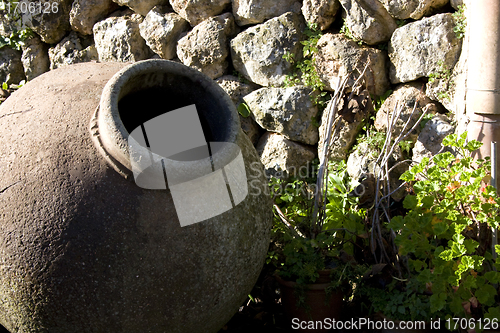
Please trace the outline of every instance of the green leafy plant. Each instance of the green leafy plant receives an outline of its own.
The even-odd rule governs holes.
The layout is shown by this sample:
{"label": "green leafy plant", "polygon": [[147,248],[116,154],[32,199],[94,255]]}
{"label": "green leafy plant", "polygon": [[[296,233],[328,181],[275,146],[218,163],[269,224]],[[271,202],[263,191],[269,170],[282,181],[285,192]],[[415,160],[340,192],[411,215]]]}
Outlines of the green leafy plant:
{"label": "green leafy plant", "polygon": [[439,80],[442,85],[437,93],[438,99],[442,100],[446,99],[447,101],[451,99],[449,92],[449,90],[453,88],[455,84],[453,79],[451,70],[448,68],[441,59],[438,63],[439,68],[437,72],[432,72],[429,76],[428,82],[431,83],[436,82],[434,81]]}
{"label": "green leafy plant", "polygon": [[[307,176],[297,179],[292,177],[284,178],[271,177],[270,186],[274,204],[274,220],[272,232],[272,240],[269,257],[273,257],[278,253],[279,260],[274,261],[280,277],[297,282],[298,288],[294,289],[299,292],[309,284],[316,282],[322,269],[332,269],[332,283],[326,292],[330,292],[341,284],[346,283],[346,290],[354,290],[352,286],[358,282],[348,280],[353,276],[351,269],[345,267],[356,260],[352,255],[359,240],[367,237],[368,233],[365,229],[365,210],[357,207],[358,198],[349,194],[357,184],[349,179],[345,163],[329,163],[329,153],[328,144],[325,144],[323,152],[319,154],[319,167]],[[337,130],[340,117],[336,116],[340,100],[344,95],[348,78],[341,78],[333,96],[325,110],[327,132],[324,139],[326,143],[331,142]],[[304,295],[295,295],[301,304],[304,300]]]}
{"label": "green leafy plant", "polygon": [[338,243],[335,249],[335,255],[339,256],[341,251],[343,251],[352,256],[354,251],[353,247],[357,237],[367,235],[365,228],[364,221],[366,217],[366,209],[353,209],[357,206],[359,198],[350,194],[360,183],[356,180],[350,178],[347,172],[347,167],[344,161],[329,165],[330,171],[328,175],[328,186],[325,222],[323,228],[332,232],[332,235],[338,239]]}
{"label": "green leafy plant", "polygon": [[26,82],[25,80],[21,80],[18,84],[10,84],[10,86],[7,82],[3,82],[1,86],[2,89],[5,90],[16,90],[20,88],[26,84]]}
{"label": "green leafy plant", "polygon": [[302,84],[311,87],[313,90],[313,94],[311,94],[311,98],[314,103],[324,107],[327,100],[327,92],[324,91],[325,85],[319,76],[315,67],[314,58],[318,51],[317,44],[322,35],[322,34],[316,24],[308,23],[304,33],[307,38],[300,43],[304,46],[302,50],[303,58],[297,61],[293,53],[287,52],[283,55],[283,59],[295,66],[295,70],[286,76],[284,84],[286,86],[292,86]]}
{"label": "green leafy plant", "polygon": [[317,45],[318,42],[322,35],[321,31],[318,27],[316,23],[309,23],[308,22],[307,27],[304,31],[304,33],[307,37],[307,39],[301,42],[303,46],[303,55],[306,59],[307,58],[312,56],[318,52]]}
{"label": "green leafy plant", "polygon": [[343,24],[340,30],[340,33],[344,34],[348,39],[352,40],[360,45],[362,45],[362,41],[354,36],[351,32],[347,25],[346,21],[344,18]]}
{"label": "green leafy plant", "polygon": [[[360,133],[357,138],[356,144],[352,147],[352,151],[354,151],[358,148],[360,144],[365,143],[367,144],[369,150],[372,150],[376,152],[380,151],[383,147],[385,143],[386,139],[386,134],[382,132],[377,131],[372,123],[365,123]],[[371,117],[371,121],[375,118]]]}
{"label": "green leafy plant", "polygon": [[[360,270],[366,270],[366,265],[356,269],[347,266],[352,264],[344,263],[339,259],[342,251],[353,255],[353,245],[357,234],[366,234],[363,222],[366,213],[365,209],[355,209],[358,198],[348,195],[358,183],[350,179],[347,174],[345,162],[331,164],[328,176],[328,188],[325,220],[320,231],[311,229],[312,215],[313,209],[314,185],[302,180],[292,180],[288,181],[272,178],[270,183],[271,190],[274,194],[275,210],[273,229],[273,240],[283,244],[282,251],[283,261],[278,265],[280,277],[295,281],[300,285],[304,286],[315,282],[319,275],[319,271],[334,268],[331,277],[332,281],[329,290],[340,288],[345,291],[348,295],[352,295],[352,286],[362,275]],[[268,258],[276,258],[276,250],[271,250],[268,254]],[[303,297],[297,297],[302,305]]]}
{"label": "green leafy plant", "polygon": [[382,105],[385,101],[392,93],[393,91],[391,90],[387,90],[383,95],[379,96],[371,96],[373,104],[374,110],[375,112],[379,111]]}
{"label": "green leafy plant", "polygon": [[268,251],[266,259],[266,264],[269,264],[280,261],[279,260],[279,257],[276,251]]}
{"label": "green leafy plant", "polygon": [[321,120],[320,116],[314,116],[316,117],[311,117],[311,124],[316,127],[319,128],[321,124],[320,122]]}
{"label": "green leafy plant", "polygon": [[408,20],[404,19],[399,19],[395,21],[397,22],[396,23],[398,27],[401,27],[407,24],[408,22]]}
{"label": "green leafy plant", "polygon": [[410,154],[411,150],[413,147],[413,141],[411,140],[404,140],[400,142],[399,143],[399,147],[401,148],[402,152],[407,153],[405,154]]}
{"label": "green leafy plant", "polygon": [[16,30],[11,33],[9,37],[0,36],[0,48],[7,46],[16,50],[21,50],[21,48],[24,44],[25,39],[26,40],[33,35],[32,31],[30,29],[26,28],[27,29],[20,30]]}
{"label": "green leafy plant", "polygon": [[406,285],[396,280],[394,280],[385,288],[384,293],[378,288],[362,285],[362,294],[368,297],[371,301],[371,310],[376,313],[378,312],[383,314],[391,320],[401,320],[412,321],[423,320],[425,321],[429,319],[430,307],[429,296],[425,294],[425,290],[423,290],[421,286],[410,281]]}
{"label": "green leafy plant", "polygon": [[[376,117],[372,116],[368,119],[364,120],[361,130],[356,139],[356,142],[351,149],[351,151],[355,151],[359,146],[360,144],[365,143],[367,144],[369,149],[377,152],[381,151],[385,143],[386,139],[386,133],[378,132],[374,126],[375,118]],[[386,99],[392,94],[393,90],[387,90],[383,95],[379,96],[371,96],[373,107],[376,114],[381,108]]]}
{"label": "green leafy plant", "polygon": [[465,13],[466,7],[465,5],[460,5],[455,13],[452,14],[455,24],[453,30],[458,38],[461,39],[465,36],[467,24],[466,17]]}
{"label": "green leafy plant", "polygon": [[426,126],[427,122],[431,120],[434,116],[434,114],[430,113],[426,114],[425,114],[423,118],[420,122],[420,128],[422,129]]}
{"label": "green leafy plant", "polygon": [[243,116],[245,118],[250,116],[251,112],[247,104],[243,102],[244,103],[240,103],[240,104],[237,109],[237,110],[241,116]]}
{"label": "green leafy plant", "polygon": [[441,80],[450,81],[452,78],[451,70],[445,66],[444,62],[440,59],[437,64],[438,64],[438,71],[433,73],[429,74],[429,82],[431,83],[438,79]]}
{"label": "green leafy plant", "polygon": [[[466,141],[467,132],[460,136],[450,135],[443,140],[443,145],[456,149],[457,157],[449,152],[438,154],[431,160],[424,158],[420,164],[414,166],[402,175],[401,179],[407,182],[414,182],[413,187],[415,194],[407,196],[403,203],[408,212],[405,216],[397,216],[391,219],[387,227],[398,231],[395,242],[399,248],[399,254],[408,260],[407,268],[412,282],[423,293],[428,293],[430,316],[445,318],[497,318],[500,313],[498,290],[497,285],[500,281],[500,259],[495,259],[491,249],[480,245],[488,243],[491,236],[491,230],[498,227],[500,222],[498,198],[495,188],[485,185],[489,178],[490,168],[489,159],[473,161],[471,154],[482,145],[478,141]],[[495,247],[496,254],[500,253],[500,246]]]}
{"label": "green leafy plant", "polygon": [[[351,148],[351,152],[357,150],[361,144],[366,144],[369,151],[376,155],[382,150],[386,142],[387,137],[386,133],[377,131],[373,124],[368,123],[363,126],[362,131],[358,135],[356,139],[356,144]],[[398,142],[398,145],[401,149],[401,151],[409,155],[414,145],[413,140],[402,140]],[[370,118],[373,120],[373,117]]]}
{"label": "green leafy plant", "polygon": [[446,91],[442,91],[438,92],[437,96],[439,100],[451,100],[451,98],[448,92]]}
{"label": "green leafy plant", "polygon": [[[284,264],[280,270],[280,276],[295,281],[299,284],[304,285],[314,283],[319,276],[319,271],[325,269],[326,267],[324,258],[329,256],[329,248],[332,244],[333,238],[326,234],[323,233],[315,239],[305,238],[293,238],[283,247],[283,253],[286,259]],[[318,252],[323,252],[323,255],[318,255]]]}
{"label": "green leafy plant", "polygon": [[281,251],[285,259],[280,264],[280,274],[282,277],[294,280],[301,284],[313,283],[319,275],[317,271],[325,268],[325,264],[322,257],[327,251],[328,244],[324,242],[326,239],[313,240],[308,229],[310,222],[310,217],[312,212],[311,187],[307,181],[295,179],[285,180],[281,178],[270,177],[270,188],[274,198],[274,204],[275,210],[273,227],[272,232],[272,238],[276,243],[284,244]]}
{"label": "green leafy plant", "polygon": [[283,55],[283,59],[284,59],[288,62],[293,65],[294,63],[295,65],[295,55],[292,53],[288,51],[286,51]]}
{"label": "green leafy plant", "polygon": [[367,271],[369,271],[369,266],[365,264],[359,264],[354,261],[349,261],[345,263],[338,267],[339,269],[332,270],[330,275],[331,283],[327,290],[327,293],[331,293],[335,290],[341,290],[344,294],[344,298],[351,300],[356,296],[361,294],[361,290],[362,280]]}
{"label": "green leafy plant", "polygon": [[0,48],[1,48],[6,46],[17,50],[21,50],[21,48],[24,44],[24,41],[34,35],[31,29],[24,26],[22,22],[21,13],[17,8],[18,2],[13,0],[9,0],[7,1],[0,1],[0,15],[3,15],[5,21],[10,24],[11,32],[9,36],[0,36]]}
{"label": "green leafy plant", "polygon": [[7,82],[3,82],[1,86],[2,90],[4,90],[2,98],[2,100],[0,100],[0,104],[4,102],[5,100],[13,91],[18,89],[22,87],[26,82],[24,79],[17,84],[10,84],[10,87]]}

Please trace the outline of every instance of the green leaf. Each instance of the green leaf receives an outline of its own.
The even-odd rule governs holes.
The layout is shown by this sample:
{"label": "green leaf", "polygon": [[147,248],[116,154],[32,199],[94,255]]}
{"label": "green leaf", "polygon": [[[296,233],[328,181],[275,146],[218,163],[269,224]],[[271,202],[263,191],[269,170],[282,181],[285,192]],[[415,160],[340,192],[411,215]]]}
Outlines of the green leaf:
{"label": "green leaf", "polygon": [[456,144],[457,139],[457,135],[455,134],[450,134],[443,139],[442,144],[444,146],[457,146],[457,142]]}
{"label": "green leaf", "polygon": [[446,300],[447,296],[446,293],[440,293],[438,294],[434,294],[430,297],[431,305],[431,312],[436,312],[444,308],[446,304]]}
{"label": "green leaf", "polygon": [[7,90],[8,88],[8,84],[5,82],[2,83],[2,88],[3,90]]}
{"label": "green leaf", "polygon": [[[486,312],[485,318],[487,318],[491,320],[494,322],[498,323],[498,321],[500,317],[500,306],[496,307],[491,307],[489,308],[487,314]],[[493,321],[494,319],[496,321]]]}
{"label": "green leaf", "polygon": [[485,258],[481,256],[477,255],[473,255],[472,258],[474,261],[474,269],[477,270],[482,270],[482,266]]}
{"label": "green leaf", "polygon": [[497,191],[494,186],[488,185],[487,185],[484,190],[483,194],[484,196],[493,197],[493,198],[497,196]]}
{"label": "green leaf", "polygon": [[459,214],[460,213],[454,210],[449,210],[447,215],[446,218],[447,219],[451,221],[456,221],[457,219],[457,217]]}
{"label": "green leaf", "polygon": [[453,260],[453,255],[452,250],[443,250],[439,255],[440,258],[446,261],[450,261]]}
{"label": "green leaf", "polygon": [[490,306],[494,304],[495,302],[495,297],[497,293],[495,288],[491,285],[490,284],[486,284],[481,286],[476,290],[475,295],[478,300],[481,304],[484,304]]}
{"label": "green leaf", "polygon": [[344,224],[344,226],[347,230],[351,232],[356,233],[357,229],[356,221],[353,219],[347,218]]}
{"label": "green leaf", "polygon": [[417,272],[422,270],[425,266],[425,262],[420,260],[413,260],[412,263],[414,268]]}
{"label": "green leaf", "polygon": [[251,112],[247,104],[245,103],[240,103],[240,104],[237,109],[240,115],[246,118],[246,117],[250,116]]}
{"label": "green leaf", "polygon": [[417,277],[418,281],[423,282],[421,283],[426,283],[430,281],[431,280],[433,275],[429,269],[425,269],[420,272],[420,273]]}
{"label": "green leaf", "polygon": [[434,231],[437,236],[438,236],[446,232],[448,229],[449,228],[447,224],[443,222],[439,222],[441,223],[436,223],[434,226]]}
{"label": "green leaf", "polygon": [[407,170],[400,176],[400,180],[407,181],[405,182],[410,182],[415,180],[415,175],[411,170]]}
{"label": "green leaf", "polygon": [[453,243],[452,248],[451,246],[452,254],[454,257],[458,257],[464,255],[466,251],[465,246],[461,244]]}
{"label": "green leaf", "polygon": [[482,203],[481,205],[481,209],[485,212],[487,212],[491,210],[492,206],[492,204],[488,203]]}
{"label": "green leaf", "polygon": [[484,277],[490,282],[496,284],[499,282],[500,282],[500,273],[495,271],[491,271],[486,273],[485,273]]}
{"label": "green leaf", "polygon": [[449,152],[445,152],[439,154],[434,157],[434,161],[436,164],[437,165],[442,168],[447,168],[451,162],[455,160],[455,156]]}
{"label": "green leaf", "polygon": [[418,203],[417,197],[413,195],[407,195],[404,200],[403,203],[403,207],[410,210],[415,209]]}
{"label": "green leaf", "polygon": [[427,208],[428,209],[432,207],[434,203],[434,196],[430,195],[426,196],[422,199],[422,204],[423,208]]}
{"label": "green leaf", "polygon": [[466,290],[467,289],[477,288],[477,279],[475,278],[471,275],[470,275],[466,277],[464,283],[463,281],[463,286]]}
{"label": "green leaf", "polygon": [[452,298],[450,302],[449,303],[449,307],[453,314],[454,313],[462,313],[463,311],[463,305],[462,303],[463,299],[456,294],[454,294],[450,296]]}
{"label": "green leaf", "polygon": [[459,234],[454,234],[452,238],[455,242],[459,244],[463,244],[465,239],[465,237],[463,235]]}
{"label": "green leaf", "polygon": [[471,152],[472,152],[480,148],[483,144],[482,142],[479,142],[475,140],[470,140],[472,141],[468,142],[465,148]]}
{"label": "green leaf", "polygon": [[470,270],[474,269],[474,261],[471,257],[467,256],[463,256],[460,260],[460,265],[459,263],[458,270],[459,274],[458,275],[468,270]]}
{"label": "green leaf", "polygon": [[404,221],[402,216],[396,216],[392,218],[388,226],[390,226],[388,227],[395,230],[399,230],[403,228],[404,226]]}
{"label": "green leaf", "polygon": [[460,135],[460,139],[457,142],[459,147],[465,147],[465,143],[467,139],[467,132],[465,132]]}
{"label": "green leaf", "polygon": [[464,244],[466,248],[468,253],[473,253],[479,245],[479,243],[471,239],[468,239],[464,241]]}
{"label": "green leaf", "polygon": [[481,212],[477,214],[476,219],[480,222],[487,222],[487,215],[483,212]]}
{"label": "green leaf", "polygon": [[458,286],[460,282],[460,274],[456,275],[447,276],[449,277],[445,280],[451,285],[454,286]]}
{"label": "green leaf", "polygon": [[428,183],[423,181],[418,181],[420,182],[416,182],[413,186],[413,188],[416,194],[420,193],[426,190]]}

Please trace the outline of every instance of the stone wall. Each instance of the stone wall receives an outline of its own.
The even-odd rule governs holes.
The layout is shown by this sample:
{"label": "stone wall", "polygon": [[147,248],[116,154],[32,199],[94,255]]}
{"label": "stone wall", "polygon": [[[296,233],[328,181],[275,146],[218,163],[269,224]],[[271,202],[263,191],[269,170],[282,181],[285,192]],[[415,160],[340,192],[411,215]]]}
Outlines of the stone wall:
{"label": "stone wall", "polygon": [[[356,98],[343,106],[343,126],[336,139],[332,154],[335,160],[361,155],[350,151],[358,133],[373,118],[376,131],[385,131],[387,115],[393,112],[396,103],[403,106],[400,122],[404,122],[417,102],[417,116],[424,110],[439,116],[411,136],[416,143],[412,156],[417,160],[440,145],[440,139],[458,123],[463,130],[464,116],[466,52],[462,51],[465,38],[458,38],[454,31],[457,21],[452,15],[463,1],[455,0],[196,0],[52,0],[58,3],[58,13],[31,15],[23,19],[36,34],[25,42],[21,52],[4,47],[0,51],[0,78],[1,82],[16,83],[23,79],[31,80],[46,71],[78,62],[97,61],[133,62],[151,58],[161,58],[177,61],[197,69],[218,82],[229,94],[237,106],[244,102],[251,112],[251,117],[241,119],[243,128],[257,148],[266,167],[272,170],[298,168],[317,157],[317,145],[325,125],[319,127],[322,109],[309,98],[319,93],[306,86],[285,86],[286,77],[295,66],[284,58],[291,53],[296,61],[301,60],[307,22],[316,24],[322,32],[314,57],[315,68],[327,91],[332,91],[340,77],[348,74],[359,75],[366,63],[370,64],[363,80],[363,89],[355,90]],[[1,35],[10,35],[10,22],[3,17],[0,28]],[[372,102],[383,96],[387,97],[376,114]],[[367,172],[367,164],[350,160],[350,164]],[[347,85],[351,88],[355,80],[350,80]],[[350,170],[356,175],[359,170]]]}

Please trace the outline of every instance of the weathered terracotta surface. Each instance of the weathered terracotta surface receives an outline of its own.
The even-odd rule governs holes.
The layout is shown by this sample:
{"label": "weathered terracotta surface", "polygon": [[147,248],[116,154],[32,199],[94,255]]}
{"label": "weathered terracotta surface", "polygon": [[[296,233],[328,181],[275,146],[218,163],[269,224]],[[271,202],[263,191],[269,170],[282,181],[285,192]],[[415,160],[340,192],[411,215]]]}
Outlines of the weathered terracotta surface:
{"label": "weathered terracotta surface", "polygon": [[12,332],[62,333],[75,332],[112,333],[125,332],[216,332],[236,311],[257,279],[268,247],[271,218],[271,204],[268,195],[254,195],[265,187],[265,180],[259,171],[258,157],[248,138],[239,131],[236,140],[244,155],[250,193],[244,202],[223,214],[209,220],[181,228],[168,190],[146,190],[138,187],[113,169],[98,152],[89,133],[89,123],[98,104],[104,84],[125,65],[113,63],[86,63],[61,68],[44,74],[25,85],[0,106],[0,323]]}

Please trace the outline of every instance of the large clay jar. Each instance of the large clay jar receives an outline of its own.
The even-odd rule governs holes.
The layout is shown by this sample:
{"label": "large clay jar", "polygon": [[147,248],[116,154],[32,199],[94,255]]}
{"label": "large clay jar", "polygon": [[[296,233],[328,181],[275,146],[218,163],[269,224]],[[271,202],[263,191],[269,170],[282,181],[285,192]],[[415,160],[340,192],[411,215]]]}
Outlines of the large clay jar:
{"label": "large clay jar", "polygon": [[[69,66],[51,71],[27,83],[0,106],[0,323],[11,332],[91,333],[116,333],[215,332],[231,318],[252,288],[262,267],[268,245],[272,210],[262,166],[252,144],[239,128],[238,115],[230,99],[213,81],[196,71],[174,62],[153,60],[126,66],[115,63],[88,63]],[[241,149],[246,171],[248,194],[244,200],[226,212],[204,221],[181,228],[169,189],[145,189],[136,185],[127,161],[127,131],[163,112],[196,103],[201,121],[211,140],[233,143]],[[222,150],[214,153],[214,160],[225,157]],[[125,98],[127,102],[125,107],[117,105]]]}

